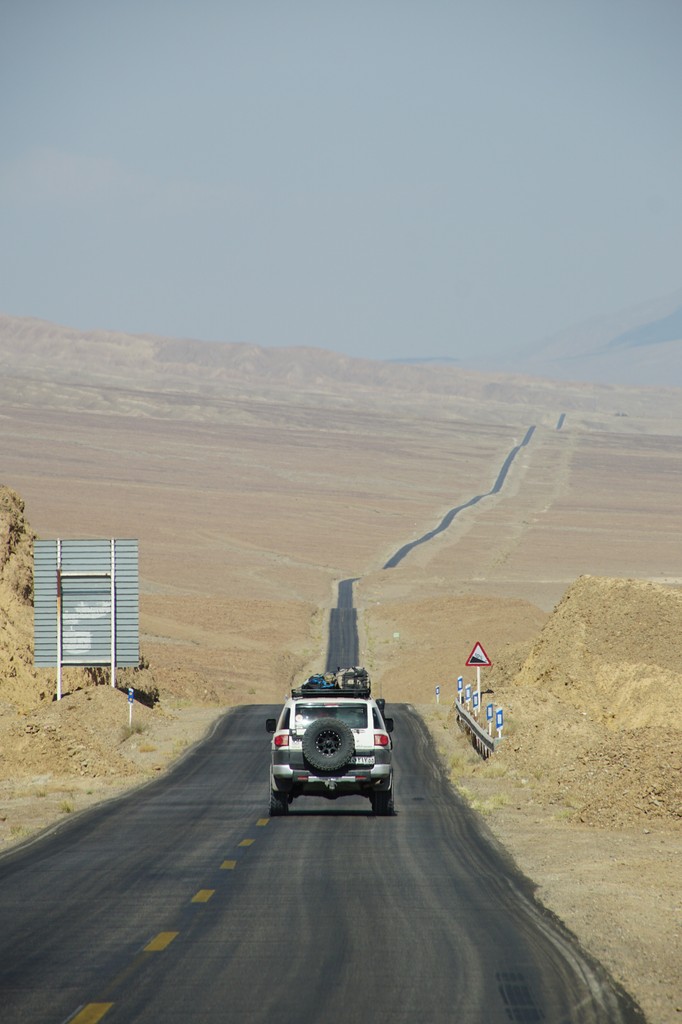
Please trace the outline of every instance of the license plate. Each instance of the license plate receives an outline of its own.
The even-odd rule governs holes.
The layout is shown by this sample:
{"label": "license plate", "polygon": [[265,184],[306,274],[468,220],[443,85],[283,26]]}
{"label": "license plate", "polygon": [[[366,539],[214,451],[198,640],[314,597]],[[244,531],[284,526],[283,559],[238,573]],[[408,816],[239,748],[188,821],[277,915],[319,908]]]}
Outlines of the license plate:
{"label": "license plate", "polygon": [[372,765],[376,762],[373,756],[356,756],[351,759],[351,764],[360,765]]}

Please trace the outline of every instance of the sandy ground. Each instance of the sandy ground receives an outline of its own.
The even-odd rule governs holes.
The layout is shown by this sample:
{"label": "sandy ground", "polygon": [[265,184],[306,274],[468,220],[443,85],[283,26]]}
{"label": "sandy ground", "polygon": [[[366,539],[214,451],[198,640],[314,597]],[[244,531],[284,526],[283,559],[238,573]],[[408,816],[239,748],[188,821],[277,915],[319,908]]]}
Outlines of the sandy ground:
{"label": "sandy ground", "polygon": [[667,1024],[682,1019],[682,989],[680,981],[680,938],[682,934],[682,892],[679,880],[682,860],[682,833],[679,826],[662,821],[611,828],[581,825],[565,815],[565,808],[546,802],[537,776],[525,776],[492,758],[484,762],[464,741],[450,708],[431,704],[417,707],[432,731],[442,761],[455,787],[483,816],[491,832],[513,856],[522,871],[535,882],[537,898],[563,921],[579,940],[640,1003],[650,1024]]}
{"label": "sandy ground", "polygon": [[[56,732],[50,734],[50,722],[22,721],[23,758],[21,752],[14,755],[11,777],[4,773],[0,785],[0,850],[5,850],[31,838],[92,805],[111,798],[156,777],[206,734],[220,712],[214,706],[188,707],[175,700],[151,710],[135,704],[131,728],[127,697],[122,692],[105,687],[65,695],[59,715],[74,720],[67,728],[59,727],[59,743],[64,764],[61,768],[53,751],[35,750],[27,757],[27,748],[40,742],[40,733],[56,741]],[[105,757],[94,757],[86,732],[99,724],[99,728],[114,729],[114,744],[109,742]],[[96,706],[95,713],[83,707],[86,701]],[[112,744],[116,749],[116,758],[112,757]],[[55,704],[49,709],[56,712]]]}
{"label": "sandy ground", "polygon": [[[53,703],[54,672],[32,668],[28,525],[14,509],[0,537],[0,851],[90,804],[158,776],[232,704],[279,702],[292,678],[320,667],[325,654],[327,617],[339,579],[354,577],[363,660],[386,699],[416,705],[433,730],[446,770],[537,885],[539,895],[641,1003],[651,1024],[669,1024],[682,1014],[680,936],[679,690],[682,680],[679,640],[679,486],[682,452],[677,397],[582,387],[569,392],[521,383],[437,396],[420,391],[306,385],[307,392],[268,380],[267,394],[245,375],[228,386],[208,375],[198,387],[187,368],[166,387],[145,381],[118,387],[24,379],[2,393],[3,480],[26,499],[26,518],[41,537],[136,536],[140,542],[142,652],[150,668],[119,681],[162,694],[154,710],[136,702],[130,730],[126,696],[73,671],[60,704]],[[507,712],[505,741],[493,759],[480,762],[449,714],[456,678],[476,641],[482,642],[495,664],[484,682]],[[393,571],[381,567],[403,544],[433,529],[450,508],[490,489],[503,460],[533,422],[538,430],[516,461],[503,490],[462,513],[445,533],[417,548]]]}

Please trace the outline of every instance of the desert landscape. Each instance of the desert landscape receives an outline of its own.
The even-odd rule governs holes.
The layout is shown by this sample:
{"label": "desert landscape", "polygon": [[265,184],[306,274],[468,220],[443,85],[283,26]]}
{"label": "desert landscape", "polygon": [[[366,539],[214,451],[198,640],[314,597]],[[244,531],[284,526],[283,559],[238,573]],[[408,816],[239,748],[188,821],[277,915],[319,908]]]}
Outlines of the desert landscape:
{"label": "desert landscape", "polygon": [[[679,549],[682,436],[679,389],[622,387],[369,362],[314,349],[272,349],[79,331],[29,319],[0,316],[0,624],[0,852],[32,838],[88,805],[155,777],[199,739],[226,708],[240,703],[278,703],[293,681],[321,666],[338,580],[353,578],[363,660],[385,700],[414,704],[429,724],[448,775],[535,884],[540,898],[641,1004],[650,1022],[668,1024],[682,1014],[680,857],[682,806],[680,690],[682,683],[682,568]],[[65,698],[54,702],[55,672],[32,666],[32,541],[40,538],[137,537],[140,545],[141,669],[119,671],[119,684],[160,699],[135,703],[131,729],[126,694],[107,685],[106,672],[66,671]],[[482,682],[505,711],[504,741],[488,762],[479,759],[454,721],[455,682],[475,642],[482,642],[493,663]],[[436,528],[448,511],[478,495],[486,496],[390,569],[383,568],[396,550]],[[489,494],[504,460],[534,426],[532,437],[516,456],[500,492]]]}

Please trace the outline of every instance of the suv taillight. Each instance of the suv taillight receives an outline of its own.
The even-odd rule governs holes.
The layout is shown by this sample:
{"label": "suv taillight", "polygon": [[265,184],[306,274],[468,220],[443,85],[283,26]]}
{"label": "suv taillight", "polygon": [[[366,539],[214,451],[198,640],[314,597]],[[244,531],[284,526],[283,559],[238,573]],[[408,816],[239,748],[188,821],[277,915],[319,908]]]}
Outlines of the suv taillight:
{"label": "suv taillight", "polygon": [[389,736],[385,733],[374,733],[374,746],[380,746],[385,747],[389,745]]}
{"label": "suv taillight", "polygon": [[284,747],[289,745],[289,734],[277,734],[274,738],[274,743],[275,747]]}

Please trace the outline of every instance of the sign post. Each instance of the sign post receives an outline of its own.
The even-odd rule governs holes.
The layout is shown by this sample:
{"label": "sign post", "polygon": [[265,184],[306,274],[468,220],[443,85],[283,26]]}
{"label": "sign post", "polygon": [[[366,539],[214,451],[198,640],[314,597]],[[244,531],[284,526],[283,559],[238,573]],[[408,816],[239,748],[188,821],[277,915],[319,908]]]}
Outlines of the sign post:
{"label": "sign post", "polygon": [[134,688],[128,688],[129,717],[129,728],[133,729],[132,728],[132,713],[134,698]]}
{"label": "sign post", "polygon": [[493,704],[489,703],[486,708],[486,715],[488,726],[488,733],[492,738],[493,722]]}
{"label": "sign post", "polygon": [[480,667],[491,667],[492,664],[481,643],[477,642],[471,652],[466,662],[466,667],[476,667],[477,671],[477,695],[476,708],[480,701]]}
{"label": "sign post", "polygon": [[496,724],[498,736],[501,738],[504,721],[503,710],[504,709],[500,708],[496,712]]}

